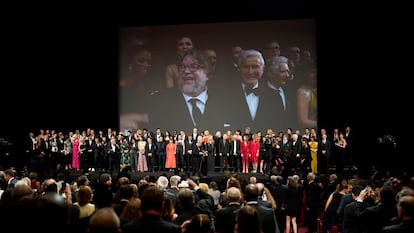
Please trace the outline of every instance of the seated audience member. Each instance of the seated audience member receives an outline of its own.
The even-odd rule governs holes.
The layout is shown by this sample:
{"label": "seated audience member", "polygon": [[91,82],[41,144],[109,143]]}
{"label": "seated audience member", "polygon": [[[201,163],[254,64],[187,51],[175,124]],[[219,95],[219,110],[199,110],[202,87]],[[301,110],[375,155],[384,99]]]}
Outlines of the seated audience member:
{"label": "seated audience member", "polygon": [[398,217],[401,221],[401,223],[393,225],[387,226],[386,226],[382,229],[382,233],[409,233],[414,232],[414,197],[412,196],[404,196],[399,199],[398,205],[397,203],[398,213]]}
{"label": "seated audience member", "polygon": [[157,233],[161,232],[176,233],[181,233],[181,227],[171,222],[167,221],[162,218],[164,201],[165,199],[164,191],[155,186],[148,186],[143,192],[141,196],[141,210],[143,214],[141,218],[131,222],[127,223],[122,226],[122,232],[125,233],[139,232],[142,233]]}
{"label": "seated audience member", "polygon": [[95,212],[95,214],[91,216],[88,226],[88,233],[119,233],[121,232],[120,225],[120,220],[118,216],[115,212],[111,207],[103,207]]}
{"label": "seated audience member", "polygon": [[280,232],[276,219],[274,211],[272,208],[265,207],[258,203],[258,189],[256,185],[254,184],[248,184],[245,188],[245,197],[246,205],[248,205],[254,207],[258,211],[260,223],[262,227],[263,233],[269,233]]}
{"label": "seated audience member", "polygon": [[227,189],[225,198],[227,202],[226,206],[222,208],[217,210],[215,213],[215,229],[217,233],[233,233],[234,226],[236,222],[235,221],[237,212],[239,211],[241,204],[242,195],[240,189],[235,187],[231,187]]}
{"label": "seated audience member", "polygon": [[213,232],[213,225],[208,215],[204,214],[198,214],[193,216],[191,220],[188,220],[182,224],[182,227],[183,233],[209,233]]}

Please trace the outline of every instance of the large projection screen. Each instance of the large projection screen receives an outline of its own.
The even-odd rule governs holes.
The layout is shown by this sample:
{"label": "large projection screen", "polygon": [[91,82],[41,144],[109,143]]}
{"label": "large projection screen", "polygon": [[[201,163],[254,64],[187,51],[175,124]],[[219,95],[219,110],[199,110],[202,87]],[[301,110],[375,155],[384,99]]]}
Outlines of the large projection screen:
{"label": "large projection screen", "polygon": [[[162,131],[185,130],[188,134],[195,127],[202,131],[207,129],[211,132],[239,129],[243,131],[245,127],[250,127],[253,132],[271,129],[275,132],[286,131],[287,128],[298,129],[317,127],[316,23],[314,19],[290,19],[280,20],[194,24],[138,26],[136,27],[122,27],[119,31],[119,122],[121,131],[133,131],[145,128],[152,131],[160,127]],[[205,124],[198,124],[192,116],[190,103],[185,101],[190,97],[181,94],[181,86],[184,81],[190,86],[199,84],[206,87],[203,95],[204,106],[199,107],[205,112],[210,112]],[[261,68],[246,64],[237,68],[234,64],[234,54],[241,50],[258,51],[263,56],[264,64]],[[197,50],[207,56],[209,63],[208,68],[199,72],[204,66],[193,56],[189,64],[182,56],[186,49]],[[245,95],[243,80],[257,78],[262,91],[251,98]],[[265,95],[271,93],[272,87],[281,86],[283,93],[278,101],[282,104],[283,112],[275,112],[267,100],[279,96]],[[188,80],[198,75],[204,77],[207,81],[201,84],[194,80]],[[282,63],[286,63],[284,59],[272,58],[276,56],[287,57],[288,72]],[[255,110],[246,106],[249,101],[253,102]],[[268,120],[265,116],[274,117]],[[251,121],[246,121],[250,117]]]}

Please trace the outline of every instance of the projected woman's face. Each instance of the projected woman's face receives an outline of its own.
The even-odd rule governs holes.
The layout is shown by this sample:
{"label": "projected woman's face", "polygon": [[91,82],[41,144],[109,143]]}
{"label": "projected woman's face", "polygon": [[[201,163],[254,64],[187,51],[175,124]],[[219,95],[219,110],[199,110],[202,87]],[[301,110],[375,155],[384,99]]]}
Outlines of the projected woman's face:
{"label": "projected woman's face", "polygon": [[152,56],[150,52],[146,50],[143,50],[141,51],[133,57],[133,72],[139,75],[144,75],[148,73],[152,65],[151,63],[152,59]]}
{"label": "projected woman's face", "polygon": [[205,69],[201,67],[197,60],[191,55],[188,55],[183,58],[182,63],[180,69],[180,76],[178,80],[178,85],[181,91],[186,94],[190,96],[196,96],[206,89],[206,86],[208,78]]}
{"label": "projected woman's face", "polygon": [[193,49],[193,43],[191,39],[187,37],[182,37],[177,43],[177,53],[181,56],[183,56],[186,51]]}

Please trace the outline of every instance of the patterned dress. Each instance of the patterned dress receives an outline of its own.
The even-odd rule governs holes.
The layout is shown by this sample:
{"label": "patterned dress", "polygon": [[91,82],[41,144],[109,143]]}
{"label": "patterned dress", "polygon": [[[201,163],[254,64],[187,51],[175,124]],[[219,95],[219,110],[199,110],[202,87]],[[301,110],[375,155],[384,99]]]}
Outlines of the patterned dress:
{"label": "patterned dress", "polygon": [[127,166],[131,166],[130,150],[130,146],[128,142],[126,140],[122,143],[121,148],[121,167],[123,168]]}

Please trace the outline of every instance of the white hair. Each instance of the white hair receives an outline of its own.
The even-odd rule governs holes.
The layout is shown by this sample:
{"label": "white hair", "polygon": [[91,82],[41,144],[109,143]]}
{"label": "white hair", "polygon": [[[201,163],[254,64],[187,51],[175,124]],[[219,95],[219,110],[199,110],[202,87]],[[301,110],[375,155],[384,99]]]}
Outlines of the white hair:
{"label": "white hair", "polygon": [[159,176],[159,177],[156,182],[157,185],[159,189],[164,190],[168,187],[169,183],[168,178],[164,176]]}

